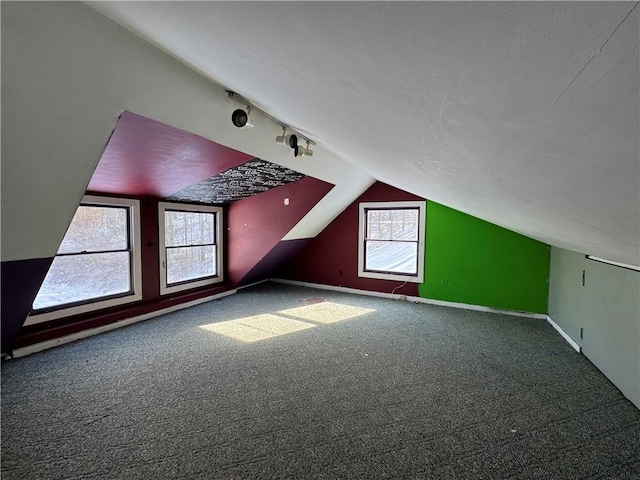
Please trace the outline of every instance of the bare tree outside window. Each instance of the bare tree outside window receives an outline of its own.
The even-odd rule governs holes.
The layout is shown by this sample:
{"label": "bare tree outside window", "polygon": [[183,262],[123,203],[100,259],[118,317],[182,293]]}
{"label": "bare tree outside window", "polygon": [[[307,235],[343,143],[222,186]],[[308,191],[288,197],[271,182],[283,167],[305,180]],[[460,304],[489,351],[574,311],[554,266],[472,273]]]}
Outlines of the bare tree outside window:
{"label": "bare tree outside window", "polygon": [[130,292],[132,288],[131,281],[131,265],[129,211],[128,207],[80,205],[67,231],[49,271],[33,303],[34,310],[48,309]]}
{"label": "bare tree outside window", "polygon": [[403,274],[415,275],[418,270],[418,243],[419,209],[380,209],[380,210],[366,210],[365,263],[365,269],[369,271],[389,272]]}
{"label": "bare tree outside window", "polygon": [[190,212],[167,210],[165,214],[165,253],[167,285],[213,276],[218,274],[215,227],[216,223],[215,213]]}

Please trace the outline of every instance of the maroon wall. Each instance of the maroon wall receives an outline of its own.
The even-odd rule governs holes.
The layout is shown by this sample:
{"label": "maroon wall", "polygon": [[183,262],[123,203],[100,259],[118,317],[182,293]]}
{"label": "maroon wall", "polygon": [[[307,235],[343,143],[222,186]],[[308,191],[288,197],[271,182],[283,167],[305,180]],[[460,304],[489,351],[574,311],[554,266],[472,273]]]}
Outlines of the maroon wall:
{"label": "maroon wall", "polygon": [[[159,290],[158,200],[154,198],[137,198],[140,202],[142,254],[142,301],[24,327],[22,325],[52,260],[41,261],[7,262],[2,264],[2,324],[3,352],[123,320],[233,289],[238,286],[269,278],[275,265],[288,259],[309,240],[280,241],[293,227],[333,186],[309,176],[299,181],[275,188],[263,193],[231,204],[226,211],[226,270],[224,283],[183,292],[161,296]],[[284,198],[289,198],[289,206],[284,205]]]}
{"label": "maroon wall", "polygon": [[130,197],[135,196],[146,196],[158,198],[168,197],[183,189],[250,160],[251,156],[216,143],[199,136],[125,110],[121,115],[103,153],[101,159],[92,176],[87,190]]}
{"label": "maroon wall", "polygon": [[[404,282],[358,277],[358,250],[359,202],[419,201],[424,199],[385,184],[378,182],[373,185],[298,253],[289,261],[282,265],[273,272],[273,277],[327,285],[340,286],[365,290],[390,293]],[[404,287],[398,288],[394,292],[418,297],[418,283],[407,283]]]}
{"label": "maroon wall", "polygon": [[[280,242],[293,226],[331,189],[332,185],[313,178],[307,177],[230,204],[225,215],[226,241],[225,281],[221,284],[163,296],[159,293],[158,199],[172,195],[184,188],[196,184],[228,169],[246,163],[251,157],[203,138],[147,118],[125,111],[121,116],[90,182],[88,194],[140,199],[142,247],[142,299],[134,303],[24,327],[24,322],[53,259],[29,259],[17,262],[2,262],[2,352],[115,322],[212,295],[267,278],[276,264],[286,260],[302,247],[306,240]],[[258,187],[275,185],[258,178]],[[253,185],[243,186],[252,195]],[[289,206],[284,205],[284,198],[289,198]]]}
{"label": "maroon wall", "polygon": [[[299,181],[278,187],[262,193],[231,204],[227,214],[228,229],[227,234],[227,264],[230,283],[242,285],[268,278],[272,268],[267,255],[278,246],[278,261],[284,260],[299,246],[299,242],[283,242],[284,246],[278,245],[283,238],[332,188],[331,184],[309,177],[305,177]],[[261,261],[264,268],[252,271]],[[289,198],[289,205],[284,204],[285,198]]]}
{"label": "maroon wall", "polygon": [[[139,198],[140,202],[142,274],[142,300],[129,304],[42,323],[24,327],[15,341],[3,343],[3,352],[88,329],[102,326],[169,307],[226,291],[235,287],[227,282],[221,285],[208,286],[185,292],[161,296],[159,289],[158,202],[157,198]],[[33,296],[21,302],[23,314],[19,326],[23,323],[46,272],[48,265],[42,276],[38,279]],[[29,276],[35,280],[35,276]]]}

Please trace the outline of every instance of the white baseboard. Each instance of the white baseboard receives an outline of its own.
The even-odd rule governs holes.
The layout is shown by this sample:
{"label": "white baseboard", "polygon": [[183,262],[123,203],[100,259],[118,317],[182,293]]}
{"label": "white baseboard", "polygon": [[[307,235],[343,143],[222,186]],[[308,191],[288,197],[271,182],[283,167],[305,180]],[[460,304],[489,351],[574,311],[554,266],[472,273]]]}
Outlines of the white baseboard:
{"label": "white baseboard", "polygon": [[543,314],[492,308],[483,306],[453,302],[443,301],[412,296],[408,296],[401,294],[396,294],[356,289],[352,288],[304,282],[283,279],[271,278],[272,282],[312,288],[335,291],[370,296],[410,301],[416,303],[421,303],[485,312],[505,314],[514,316],[538,319],[547,320],[547,315]]}
{"label": "white baseboard", "polygon": [[573,348],[579,353],[581,353],[581,347],[554,321],[552,319],[548,314],[546,318],[549,324],[560,333],[560,334],[571,346]]}
{"label": "white baseboard", "polygon": [[325,290],[335,291],[354,294],[378,297],[387,298],[399,299],[406,296],[398,294],[394,294],[381,292],[362,290],[346,287],[328,285],[305,282],[283,279],[271,278],[270,281],[277,283],[292,285]]}
{"label": "white baseboard", "polygon": [[237,291],[244,289],[258,285],[269,281],[269,279],[265,279],[253,283],[241,286],[236,288]]}
{"label": "white baseboard", "polygon": [[499,309],[469,304],[436,300],[419,297],[357,289],[353,288],[328,285],[282,279],[272,278],[268,280],[264,280],[214,295],[195,300],[127,319],[103,326],[85,330],[72,334],[17,349],[12,352],[12,357],[17,358],[75,341],[142,321],[203,303],[235,294],[242,289],[251,287],[269,281],[277,283],[369,296],[394,299],[462,309],[504,314],[522,317],[547,320],[577,352],[581,352],[580,346],[569,337],[548,315],[533,313]]}
{"label": "white baseboard", "polygon": [[484,306],[469,304],[431,299],[418,297],[410,297],[413,298],[417,298],[417,301],[428,304],[471,310],[485,312],[504,314],[512,316],[544,320],[547,318],[546,314],[511,310],[494,308]]}
{"label": "white baseboard", "polygon": [[237,289],[233,289],[228,291],[176,305],[152,312],[98,327],[80,331],[72,334],[46,341],[13,350],[11,357],[17,358],[58,346],[109,331],[146,320],[162,315],[231,295],[237,293]]}

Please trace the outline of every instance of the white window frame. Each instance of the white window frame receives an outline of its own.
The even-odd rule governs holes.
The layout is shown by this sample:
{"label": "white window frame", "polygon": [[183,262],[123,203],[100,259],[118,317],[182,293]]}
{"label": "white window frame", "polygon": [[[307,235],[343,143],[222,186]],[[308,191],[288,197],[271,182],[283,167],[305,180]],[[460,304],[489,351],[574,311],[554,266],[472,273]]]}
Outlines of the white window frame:
{"label": "white window frame", "polygon": [[114,197],[106,197],[90,195],[84,195],[79,206],[90,205],[95,205],[109,207],[129,207],[129,231],[131,246],[131,267],[132,293],[114,298],[110,298],[103,300],[89,300],[85,303],[68,307],[62,306],[54,310],[38,313],[37,311],[30,313],[24,324],[26,326],[80,314],[104,309],[137,301],[142,299],[141,239],[140,216],[140,204],[138,200]]}
{"label": "white window frame", "polygon": [[[359,204],[359,225],[358,248],[358,277],[390,280],[395,280],[416,283],[422,283],[424,280],[424,266],[426,219],[426,201],[405,201],[401,202],[364,202]],[[418,209],[418,232],[417,251],[418,257],[417,274],[413,275],[401,274],[396,273],[374,272],[365,270],[365,258],[366,218],[366,211],[370,209],[382,209],[386,210],[403,209]]]}
{"label": "white window frame", "polygon": [[[224,266],[223,262],[224,256],[224,247],[222,239],[223,213],[223,208],[213,206],[167,202],[158,202],[159,238],[160,294],[163,295],[219,283],[224,280]],[[165,224],[165,211],[172,210],[201,213],[214,213],[216,221],[215,224],[215,241],[217,256],[216,260],[217,264],[217,275],[212,277],[207,277],[201,280],[196,279],[175,285],[167,285],[166,257]]]}

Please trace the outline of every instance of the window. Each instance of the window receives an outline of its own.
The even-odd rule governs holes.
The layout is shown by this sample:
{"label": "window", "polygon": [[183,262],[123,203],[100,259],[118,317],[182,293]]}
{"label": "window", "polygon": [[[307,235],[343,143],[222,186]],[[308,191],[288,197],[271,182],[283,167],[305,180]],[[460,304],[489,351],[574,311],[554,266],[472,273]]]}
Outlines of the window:
{"label": "window", "polygon": [[361,203],[359,211],[360,216],[359,227],[359,247],[358,268],[360,277],[395,280],[422,283],[424,274],[425,202],[387,202],[383,203]]}
{"label": "window", "polygon": [[85,196],[75,214],[42,285],[33,303],[33,310],[26,324],[31,324],[117,305],[141,299],[140,240],[138,224],[139,220],[139,203],[135,200],[90,196]]}
{"label": "window", "polygon": [[222,254],[221,233],[222,211],[221,207],[211,207],[198,205],[176,204],[160,202],[159,206],[160,248],[161,294],[165,294],[215,283],[222,281]]}

